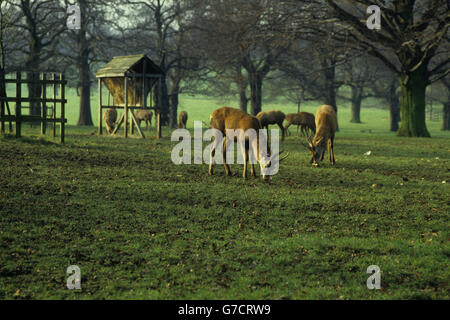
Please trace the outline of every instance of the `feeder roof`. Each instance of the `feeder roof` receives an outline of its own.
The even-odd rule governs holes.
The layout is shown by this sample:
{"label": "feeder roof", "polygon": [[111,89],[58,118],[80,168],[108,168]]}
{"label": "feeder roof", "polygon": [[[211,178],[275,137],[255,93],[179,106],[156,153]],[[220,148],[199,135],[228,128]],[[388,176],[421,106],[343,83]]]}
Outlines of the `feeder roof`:
{"label": "feeder roof", "polygon": [[96,78],[119,77],[124,77],[127,73],[140,74],[144,74],[144,61],[146,61],[146,68],[145,73],[148,74],[163,75],[164,73],[159,66],[154,63],[150,58],[143,54],[138,55],[120,56],[114,57],[111,61],[101,68],[96,74]]}

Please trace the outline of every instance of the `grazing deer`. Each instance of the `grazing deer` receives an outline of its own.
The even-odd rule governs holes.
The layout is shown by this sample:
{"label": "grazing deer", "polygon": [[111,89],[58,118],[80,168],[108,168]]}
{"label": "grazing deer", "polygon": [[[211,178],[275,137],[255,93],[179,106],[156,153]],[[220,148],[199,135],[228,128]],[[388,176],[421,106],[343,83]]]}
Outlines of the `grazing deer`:
{"label": "grazing deer", "polygon": [[285,114],[282,112],[278,110],[272,110],[274,111],[259,112],[256,116],[261,123],[262,128],[265,128],[267,131],[269,125],[276,124],[278,125],[282,132],[282,140],[284,140],[285,133],[285,129],[283,126],[283,122],[285,119]]}
{"label": "grazing deer", "polygon": [[337,125],[337,116],[335,111],[333,107],[328,105],[323,105],[318,108],[315,119],[316,128],[316,132],[313,139],[308,135],[307,139],[309,143],[309,148],[312,155],[311,163],[313,163],[313,166],[318,167],[320,162],[323,161],[325,152],[328,146],[329,160],[333,165],[335,164],[334,149],[334,141],[335,133]]}
{"label": "grazing deer", "polygon": [[187,119],[188,119],[188,115],[186,111],[181,111],[178,118],[178,128],[182,128],[186,129]]}
{"label": "grazing deer", "polygon": [[[220,141],[215,137],[211,152],[210,159],[209,174],[213,175],[213,159],[215,155],[215,150],[220,143],[223,143],[223,150],[222,157],[227,177],[231,175],[231,171],[229,166],[226,162],[226,155],[227,139],[233,139],[233,141],[244,141],[244,145],[241,145],[242,153],[244,157],[243,179],[247,179],[247,165],[249,158],[249,149],[251,148],[253,153],[256,157],[256,159],[260,165],[262,172],[265,172],[265,169],[271,166],[271,160],[276,158],[274,156],[270,156],[270,149],[264,136],[260,137],[259,132],[262,128],[260,121],[255,117],[248,114],[239,109],[227,107],[223,107],[214,111],[210,117],[210,127],[221,132],[223,136],[223,141]],[[246,131],[252,129],[256,131],[256,139],[251,139],[247,136],[239,136],[227,137],[227,130],[233,130],[239,134],[244,135]],[[251,162],[251,175],[255,176],[254,164]],[[259,146],[267,146],[268,155],[265,155],[263,149]],[[288,153],[285,157],[278,160],[280,161],[284,160],[289,155]],[[266,175],[262,174],[263,180],[266,180]],[[283,152],[280,152],[275,156],[278,157]]]}
{"label": "grazing deer", "polygon": [[113,131],[115,127],[115,123],[117,119],[117,113],[116,109],[113,109],[109,108],[104,112],[103,119],[104,119],[107,130],[107,132],[111,134]]}
{"label": "grazing deer", "polygon": [[148,130],[150,126],[151,129],[151,124],[153,113],[151,110],[141,109],[136,112],[136,119],[138,122],[139,127],[140,127],[141,121],[145,121],[147,130]]}
{"label": "grazing deer", "polygon": [[305,112],[297,112],[299,113],[287,114],[286,117],[286,124],[285,129],[288,134],[288,130],[289,126],[293,125],[297,125],[297,135],[299,130],[299,126],[301,126],[301,133],[306,136],[308,131],[311,130],[315,135],[316,127],[315,122],[315,118],[313,114]]}

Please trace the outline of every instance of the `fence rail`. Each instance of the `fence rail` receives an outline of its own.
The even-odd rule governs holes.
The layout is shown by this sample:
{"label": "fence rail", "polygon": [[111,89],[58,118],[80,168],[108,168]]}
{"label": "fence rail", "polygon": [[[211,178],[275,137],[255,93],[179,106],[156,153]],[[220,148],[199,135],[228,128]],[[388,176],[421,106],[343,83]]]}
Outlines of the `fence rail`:
{"label": "fence rail", "polygon": [[[32,76],[36,79],[22,79],[22,72],[15,72],[15,78],[7,78],[1,79],[6,90],[7,84],[15,84],[15,97],[0,96],[0,132],[5,133],[5,122],[9,122],[10,130],[12,130],[12,122],[15,122],[16,137],[21,137],[21,127],[23,122],[41,122],[41,134],[45,136],[47,128],[47,123],[52,123],[52,136],[56,138],[56,124],[60,123],[60,139],[63,144],[65,137],[65,123],[67,123],[65,116],[65,105],[67,101],[65,98],[65,87],[67,83],[63,73],[52,73],[44,72],[38,73],[34,72]],[[22,84],[34,84],[37,92],[40,92],[39,96],[30,96],[30,91],[27,98],[22,95]],[[35,109],[39,107],[39,114],[26,115],[22,115],[22,109],[28,108]],[[15,114],[11,115],[9,102],[15,103]],[[52,93],[50,97],[47,96],[47,88],[52,88]],[[56,117],[58,103],[60,106],[60,117]],[[23,106],[22,103],[31,103],[30,107]],[[59,86],[59,99],[57,93]]]}

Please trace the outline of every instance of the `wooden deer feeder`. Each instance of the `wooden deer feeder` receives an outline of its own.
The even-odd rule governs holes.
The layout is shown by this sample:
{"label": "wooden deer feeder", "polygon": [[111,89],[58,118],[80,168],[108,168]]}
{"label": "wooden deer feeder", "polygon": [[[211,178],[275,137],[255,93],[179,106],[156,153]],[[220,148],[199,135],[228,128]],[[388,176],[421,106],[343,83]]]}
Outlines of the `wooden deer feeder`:
{"label": "wooden deer feeder", "polygon": [[[133,110],[140,109],[151,109],[155,111],[157,134],[158,140],[161,136],[160,106],[153,103],[154,98],[153,95],[157,95],[156,100],[158,104],[161,100],[161,83],[164,73],[156,64],[145,55],[120,56],[115,57],[95,74],[98,80],[98,97],[99,101],[98,120],[98,134],[102,135],[102,121],[103,109],[122,109],[124,110],[112,134],[114,134],[118,131],[122,124],[124,125],[124,136],[128,137],[128,125],[130,134],[133,134],[134,127],[135,125],[141,137],[145,138],[144,134],[141,130]],[[108,103],[104,104],[102,100],[102,82],[108,88]],[[153,87],[157,84],[158,91],[154,93]],[[150,103],[147,102],[150,96]],[[111,105],[111,95],[113,100]]]}

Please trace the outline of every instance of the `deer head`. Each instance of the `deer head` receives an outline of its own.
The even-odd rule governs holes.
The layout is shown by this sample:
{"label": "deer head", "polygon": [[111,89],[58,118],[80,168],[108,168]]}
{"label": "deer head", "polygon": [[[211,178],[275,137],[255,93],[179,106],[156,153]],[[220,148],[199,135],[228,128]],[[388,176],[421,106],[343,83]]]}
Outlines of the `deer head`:
{"label": "deer head", "polygon": [[326,149],[326,146],[324,146],[324,140],[323,138],[318,141],[319,142],[314,143],[312,140],[312,135],[306,137],[306,139],[308,143],[308,145],[307,145],[302,142],[302,143],[310,152],[312,156],[310,163],[315,167],[319,167],[320,162],[323,158],[324,153]]}

